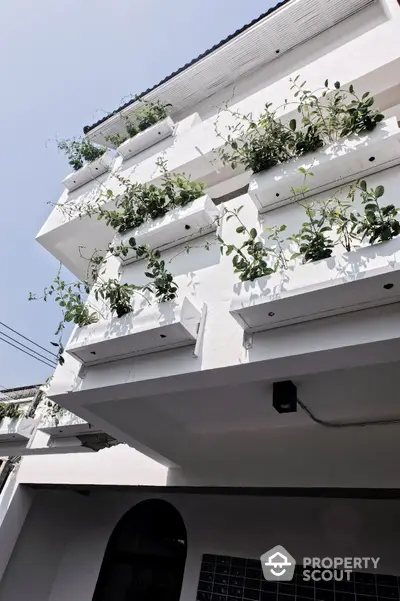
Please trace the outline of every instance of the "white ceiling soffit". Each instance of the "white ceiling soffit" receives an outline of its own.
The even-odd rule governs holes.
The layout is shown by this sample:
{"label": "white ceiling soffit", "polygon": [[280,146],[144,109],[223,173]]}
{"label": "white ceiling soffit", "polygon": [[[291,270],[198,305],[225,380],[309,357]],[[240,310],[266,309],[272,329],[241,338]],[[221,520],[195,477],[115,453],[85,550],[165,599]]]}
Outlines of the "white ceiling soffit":
{"label": "white ceiling soffit", "polygon": [[[252,26],[174,77],[147,94],[146,99],[153,101],[159,99],[172,105],[171,114],[173,116],[191,107],[237,80],[242,75],[270,62],[287,51],[312,38],[375,2],[375,0],[293,0]],[[104,143],[104,135],[124,131],[123,124],[118,113],[97,126],[87,134],[90,139]],[[138,108],[138,103],[134,103],[122,111],[125,116],[132,114]]]}

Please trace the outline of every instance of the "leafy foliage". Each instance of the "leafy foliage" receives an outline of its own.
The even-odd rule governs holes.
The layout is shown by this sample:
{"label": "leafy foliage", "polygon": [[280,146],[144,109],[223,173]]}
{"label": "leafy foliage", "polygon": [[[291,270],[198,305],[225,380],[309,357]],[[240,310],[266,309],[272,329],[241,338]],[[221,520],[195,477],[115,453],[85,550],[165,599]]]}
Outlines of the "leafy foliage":
{"label": "leafy foliage", "polygon": [[58,426],[60,421],[60,417],[68,411],[56,403],[46,398],[45,405],[45,414],[50,420],[54,420],[55,425]]}
{"label": "leafy foliage", "polygon": [[[228,127],[228,134],[225,140],[218,130],[218,119],[216,125],[217,134],[226,142],[219,153],[224,164],[228,164],[234,169],[240,164],[256,173],[263,171],[309,152],[313,152],[319,148],[350,134],[360,134],[374,129],[384,116],[372,108],[374,100],[367,91],[360,99],[356,94],[351,84],[347,90],[342,89],[339,82],[335,82],[334,87],[330,89],[328,79],[322,89],[314,91],[306,89],[306,81],[299,85],[297,76],[294,80],[290,80],[291,88],[294,95],[296,107],[300,117],[299,121],[293,118],[288,124],[277,117],[277,109],[273,110],[271,104],[267,103],[264,110],[256,120],[251,113],[245,114],[225,108],[235,118],[235,124]],[[288,108],[291,103],[285,100],[284,109]]]}
{"label": "leafy foliage", "polygon": [[293,134],[292,130],[284,125],[276,117],[276,111],[270,111],[271,104],[266,104],[264,112],[260,116],[258,121],[253,118],[252,114],[242,115],[236,111],[231,113],[237,120],[236,124],[227,128],[229,132],[224,146],[219,153],[223,164],[230,164],[233,170],[240,164],[244,165],[245,169],[250,169],[255,173],[268,169],[280,163],[286,162],[292,158]]}
{"label": "leafy foliage", "polygon": [[116,210],[98,209],[98,219],[105,219],[106,223],[121,233],[129,229],[138,227],[148,220],[153,220],[164,215],[170,210],[177,207],[182,207],[204,194],[205,185],[200,182],[193,182],[183,174],[172,174],[167,172],[166,164],[159,160],[158,165],[163,171],[162,182],[160,186],[137,183],[124,178],[119,178],[120,183],[124,185],[124,191],[115,198],[112,192],[108,191],[106,196],[108,200],[115,199]]}
{"label": "leafy foliage", "polygon": [[99,320],[99,316],[97,312],[92,311],[90,305],[84,302],[89,291],[89,284],[77,281],[69,283],[60,276],[61,266],[51,285],[45,288],[42,297],[37,297],[34,293],[29,293],[29,301],[42,299],[46,301],[52,296],[62,310],[62,318],[55,332],[55,336],[59,336],[58,342],[52,342],[51,344],[58,348],[58,360],[61,365],[65,362],[62,356],[64,350],[62,339],[62,333],[65,328],[65,324],[71,322],[80,327],[86,326],[95,323]]}
{"label": "leafy foliage", "polygon": [[23,416],[24,412],[17,403],[5,402],[0,402],[0,422],[5,418],[16,419]]}
{"label": "leafy foliage", "polygon": [[239,274],[240,281],[252,281],[260,277],[273,274],[280,267],[286,266],[286,260],[282,249],[280,235],[286,229],[285,225],[269,229],[268,239],[275,241],[277,248],[273,249],[266,246],[259,236],[255,228],[248,229],[240,219],[239,214],[241,207],[236,210],[228,211],[226,219],[228,222],[233,217],[237,219],[240,225],[236,229],[236,233],[243,234],[247,237],[240,246],[225,243],[223,239],[218,235],[218,239],[220,243],[221,253],[227,256],[233,255],[232,263],[234,267],[234,272]]}
{"label": "leafy foliage", "polygon": [[139,289],[136,285],[122,284],[116,279],[110,279],[96,286],[94,289],[94,295],[97,300],[101,299],[107,301],[110,306],[111,312],[116,314],[118,318],[122,317],[132,310],[132,295]]}
{"label": "leafy foliage", "polygon": [[324,145],[335,141],[347,135],[355,133],[360,134],[374,129],[378,123],[384,119],[384,115],[373,109],[374,99],[367,91],[361,99],[356,95],[353,84],[347,89],[342,88],[340,82],[335,82],[333,88],[328,85],[330,81],[326,80],[322,89],[314,91],[306,89],[306,81],[299,85],[297,76],[294,80],[290,80],[291,90],[295,90],[294,95],[300,101],[297,109],[301,116],[301,126],[307,128],[312,127],[319,135]]}
{"label": "leafy foliage", "polygon": [[135,112],[134,121],[125,116],[122,117],[126,131],[126,134],[115,134],[107,136],[106,140],[118,147],[121,143],[154,125],[168,116],[168,108],[172,105],[163,103],[159,101],[154,102],[138,99],[141,104],[140,108]]}
{"label": "leafy foliage", "polygon": [[157,250],[153,250],[147,245],[137,246],[135,239],[132,236],[129,240],[129,246],[124,245],[112,246],[110,248],[111,253],[115,256],[127,256],[130,250],[134,250],[138,258],[147,260],[147,265],[145,273],[146,277],[150,278],[151,282],[140,289],[143,291],[149,291],[155,295],[156,299],[160,302],[167,302],[176,299],[178,287],[174,280],[172,275],[166,268],[165,261],[161,259],[161,253]]}
{"label": "leafy foliage", "polygon": [[58,142],[58,149],[64,152],[67,156],[69,165],[76,171],[82,168],[84,164],[92,162],[103,155],[107,151],[105,147],[95,145],[85,138],[81,139],[63,140]]}
{"label": "leafy foliage", "polygon": [[368,237],[368,243],[384,242],[392,239],[400,234],[400,224],[397,218],[398,213],[398,209],[392,204],[381,207],[379,200],[384,194],[384,187],[381,185],[373,189],[368,190],[366,181],[362,181],[355,187],[360,191],[363,205],[364,205],[364,215],[356,221],[354,220],[357,234],[361,235],[363,240]]}
{"label": "leafy foliage", "polygon": [[312,262],[331,257],[333,252],[334,244],[333,240],[327,234],[332,231],[330,220],[330,210],[329,201],[325,204],[305,200],[305,196],[309,189],[306,183],[307,177],[314,176],[312,172],[304,168],[300,168],[300,172],[304,174],[304,185],[300,188],[292,189],[296,202],[304,208],[308,221],[303,222],[300,232],[288,238],[299,246],[299,252],[292,255],[292,259],[298,256],[303,256],[303,263]]}

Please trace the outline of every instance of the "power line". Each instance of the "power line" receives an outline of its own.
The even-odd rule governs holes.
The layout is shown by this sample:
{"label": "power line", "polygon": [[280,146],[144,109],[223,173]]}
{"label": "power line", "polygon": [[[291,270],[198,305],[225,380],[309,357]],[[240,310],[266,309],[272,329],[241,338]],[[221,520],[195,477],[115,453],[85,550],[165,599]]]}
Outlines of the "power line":
{"label": "power line", "polygon": [[4,323],[0,321],[0,325],[4,326],[6,328],[16,334],[20,337],[26,340],[37,347],[43,350],[54,357],[57,358],[56,354],[41,346],[12,328],[8,326]]}
{"label": "power line", "polygon": [[[0,336],[0,340],[1,340],[7,344],[26,354],[46,365],[53,368],[57,365],[53,363],[48,363],[45,361],[21,348],[5,339]],[[51,361],[50,358],[49,361]]]}
{"label": "power line", "polygon": [[20,342],[14,338],[5,333],[0,331],[0,334],[11,340],[17,344],[45,360],[49,362],[53,362],[53,360],[41,354]]}

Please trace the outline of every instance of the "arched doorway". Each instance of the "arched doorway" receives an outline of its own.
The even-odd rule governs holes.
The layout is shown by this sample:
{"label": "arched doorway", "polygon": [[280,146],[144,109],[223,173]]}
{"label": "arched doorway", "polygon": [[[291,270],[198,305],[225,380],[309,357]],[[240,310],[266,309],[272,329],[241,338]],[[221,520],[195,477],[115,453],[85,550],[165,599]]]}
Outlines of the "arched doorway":
{"label": "arched doorway", "polygon": [[163,500],[153,499],[141,502],[126,513],[117,524],[109,540],[104,557],[92,601],[179,601],[186,559],[187,545],[186,529],[179,512],[169,503]]}

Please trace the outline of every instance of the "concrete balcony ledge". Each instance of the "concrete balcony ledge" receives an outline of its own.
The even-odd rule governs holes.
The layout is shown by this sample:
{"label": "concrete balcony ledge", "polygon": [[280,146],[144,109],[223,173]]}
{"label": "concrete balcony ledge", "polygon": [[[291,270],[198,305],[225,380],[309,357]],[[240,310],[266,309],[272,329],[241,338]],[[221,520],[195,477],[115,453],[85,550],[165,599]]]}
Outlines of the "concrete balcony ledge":
{"label": "concrete balcony ledge", "polygon": [[110,170],[112,164],[114,159],[115,153],[108,149],[101,157],[87,164],[77,171],[73,172],[64,179],[62,183],[69,191],[73,191],[78,188],[91,181],[97,177]]}
{"label": "concrete balcony ledge", "polygon": [[380,122],[373,131],[364,135],[353,135],[338,141],[315,152],[301,157],[284,165],[279,165],[252,177],[249,188],[249,194],[256,204],[260,212],[266,212],[294,201],[293,188],[299,188],[304,185],[304,176],[298,169],[303,168],[312,171],[313,175],[306,178],[308,189],[306,196],[310,196],[331,188],[341,185],[394,165],[400,162],[400,129],[395,116]]}
{"label": "concrete balcony ledge", "polygon": [[202,312],[197,309],[189,298],[185,296],[183,300],[176,300],[171,302],[158,304],[154,301],[148,305],[143,298],[140,306],[121,318],[113,317],[109,320],[102,320],[95,324],[75,329],[65,351],[85,365],[95,365],[134,356],[142,355],[189,345],[195,345],[198,335]]}
{"label": "concrete balcony ledge", "polygon": [[[137,245],[148,245],[153,249],[165,250],[209,233],[217,229],[220,212],[208,195],[204,195],[185,206],[172,209],[165,216],[143,224],[138,228],[130,230],[122,236],[118,236],[115,244],[129,245],[129,239],[134,237]],[[119,258],[123,264],[129,263],[137,260],[136,253],[132,250],[127,256]]]}
{"label": "concrete balcony ledge", "polygon": [[[0,422],[0,443],[7,442],[14,442],[21,441],[25,443],[29,440],[33,432],[36,422],[33,418],[19,417],[21,418],[3,418]],[[1,445],[0,447],[0,455],[1,453]]]}
{"label": "concrete balcony ledge", "polygon": [[81,418],[66,410],[62,410],[57,418],[48,416],[43,416],[38,428],[41,431],[53,437],[71,437],[98,431],[98,429],[93,428],[93,426]]}
{"label": "concrete balcony ledge", "polygon": [[146,149],[169,137],[173,134],[175,127],[173,120],[169,117],[167,117],[145,130],[128,139],[120,145],[117,149],[118,154],[123,157],[124,160],[128,159],[136,155]]}
{"label": "concrete balcony ledge", "polygon": [[307,321],[397,302],[400,300],[400,236],[388,242],[365,247],[348,253],[346,252],[318,262],[300,265],[273,275],[260,278],[252,282],[244,282],[235,286],[230,307],[231,314],[246,332],[256,332]]}

